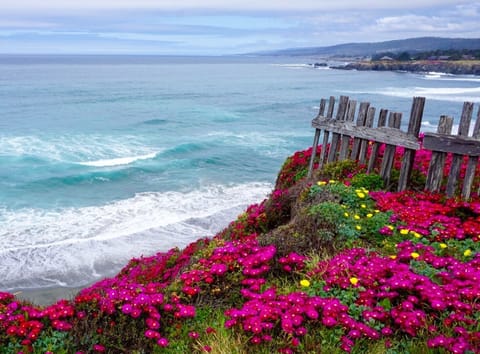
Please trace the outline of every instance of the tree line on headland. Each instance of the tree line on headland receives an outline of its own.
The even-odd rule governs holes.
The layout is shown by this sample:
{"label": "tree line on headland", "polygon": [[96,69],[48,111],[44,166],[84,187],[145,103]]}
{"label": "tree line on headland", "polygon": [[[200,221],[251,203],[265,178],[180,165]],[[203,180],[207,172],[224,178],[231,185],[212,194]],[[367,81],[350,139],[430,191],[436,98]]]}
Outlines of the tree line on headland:
{"label": "tree line on headland", "polygon": [[480,60],[480,49],[460,49],[462,50],[451,49],[443,50],[439,49],[437,50],[428,51],[422,52],[412,52],[408,51],[396,52],[386,52],[378,53],[372,56],[372,60],[377,61],[386,58],[384,57],[399,61],[424,60]]}
{"label": "tree line on headland", "polygon": [[436,51],[432,52],[418,53],[413,57],[407,52],[398,53],[398,54],[387,53],[377,54],[370,60],[353,61],[345,65],[332,67],[336,69],[356,70],[393,71],[422,72],[439,72],[460,75],[480,75],[480,51],[451,51]]}

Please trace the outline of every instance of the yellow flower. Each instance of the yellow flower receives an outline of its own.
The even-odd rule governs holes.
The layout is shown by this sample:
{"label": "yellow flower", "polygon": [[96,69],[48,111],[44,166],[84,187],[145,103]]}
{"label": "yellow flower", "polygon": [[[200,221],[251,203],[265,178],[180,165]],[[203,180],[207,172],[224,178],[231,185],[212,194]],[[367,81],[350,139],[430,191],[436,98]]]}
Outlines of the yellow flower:
{"label": "yellow flower", "polygon": [[395,259],[398,257],[395,255],[390,255],[389,257],[394,260]]}
{"label": "yellow flower", "polygon": [[354,219],[357,220],[361,219],[360,218],[360,216],[356,214],[355,216],[354,214]]}
{"label": "yellow flower", "polygon": [[447,244],[443,243],[440,243],[439,246],[440,248],[444,249],[448,247]]}
{"label": "yellow flower", "polygon": [[317,185],[322,186],[327,184],[327,182],[325,181],[319,181],[318,180]]}
{"label": "yellow flower", "polygon": [[468,249],[464,251],[463,255],[466,257],[467,257],[471,256],[472,252],[470,249]]}
{"label": "yellow flower", "polygon": [[381,211],[379,209],[375,209],[374,211],[375,213],[379,213]]}
{"label": "yellow flower", "polygon": [[371,213],[369,213],[365,216],[368,218],[372,218],[373,216],[373,214]]}
{"label": "yellow flower", "polygon": [[414,231],[410,231],[411,234],[412,232],[412,235],[416,238],[421,238],[422,236],[422,235]]}
{"label": "yellow flower", "polygon": [[400,234],[405,235],[406,235],[410,232],[409,231],[408,229],[401,229],[400,232]]}
{"label": "yellow flower", "polygon": [[410,254],[413,259],[415,259],[419,257],[420,256],[417,252],[413,252]]}
{"label": "yellow flower", "polygon": [[366,197],[365,193],[360,191],[361,192],[357,192],[357,196],[362,199]]}
{"label": "yellow flower", "polygon": [[329,180],[328,182],[331,184],[336,183],[336,180]]}
{"label": "yellow flower", "polygon": [[393,231],[394,229],[395,228],[391,225],[387,225],[387,228]]}
{"label": "yellow flower", "polygon": [[360,208],[366,208],[366,205],[364,204],[359,205],[362,207]]}
{"label": "yellow flower", "polygon": [[362,228],[362,226],[358,225],[356,225],[356,228],[359,232]]}
{"label": "yellow flower", "polygon": [[306,279],[302,279],[300,282],[300,285],[303,287],[309,287],[310,285],[310,281]]}
{"label": "yellow flower", "polygon": [[359,281],[358,278],[354,277],[351,277],[349,280],[352,285],[356,285],[358,282]]}
{"label": "yellow flower", "polygon": [[349,217],[349,213],[347,212],[345,212],[344,215],[345,217]]}

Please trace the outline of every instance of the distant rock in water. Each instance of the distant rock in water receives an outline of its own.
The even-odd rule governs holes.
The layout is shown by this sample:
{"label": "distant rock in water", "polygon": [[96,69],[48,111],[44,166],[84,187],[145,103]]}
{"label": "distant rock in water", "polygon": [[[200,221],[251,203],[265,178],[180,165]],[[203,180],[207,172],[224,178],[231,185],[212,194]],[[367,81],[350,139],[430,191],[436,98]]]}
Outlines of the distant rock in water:
{"label": "distant rock in water", "polygon": [[326,64],[328,63],[322,62],[316,62],[314,63],[309,63],[308,65],[314,68],[325,67],[329,66]]}
{"label": "distant rock in water", "polygon": [[448,61],[431,61],[427,60],[402,62],[403,61],[390,61],[382,60],[380,61],[363,61],[353,62],[343,66],[336,66],[331,68],[337,69],[352,70],[394,71],[423,72],[440,72],[458,75],[480,75],[480,60]]}

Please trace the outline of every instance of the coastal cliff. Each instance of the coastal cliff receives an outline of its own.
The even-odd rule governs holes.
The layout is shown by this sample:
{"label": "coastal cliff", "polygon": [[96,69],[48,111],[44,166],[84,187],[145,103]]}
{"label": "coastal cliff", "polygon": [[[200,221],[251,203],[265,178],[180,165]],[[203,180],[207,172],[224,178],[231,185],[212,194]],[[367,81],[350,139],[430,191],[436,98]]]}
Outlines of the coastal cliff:
{"label": "coastal cliff", "polygon": [[480,60],[466,60],[452,61],[430,60],[402,61],[381,60],[377,61],[363,61],[353,62],[343,66],[335,66],[334,69],[355,70],[365,71],[369,70],[378,71],[395,71],[418,72],[439,72],[458,75],[480,75]]}
{"label": "coastal cliff", "polygon": [[[424,182],[430,155],[427,150],[419,150],[415,156],[412,190],[403,192],[384,191],[382,177],[375,173],[367,174],[365,168],[352,160],[329,164],[315,171],[311,181],[305,178],[313,149],[306,149],[287,158],[278,176],[275,188],[266,200],[250,206],[215,237],[199,239],[183,249],[176,248],[150,256],[132,259],[115,277],[102,280],[80,291],[73,301],[61,300],[47,307],[41,307],[19,300],[12,294],[0,292],[0,353],[151,353],[156,354],[199,353],[318,353],[319,348],[324,352],[339,353],[394,352],[427,353],[477,353],[480,346],[479,318],[480,276],[480,201],[477,197],[469,202],[447,199],[443,195],[416,191]],[[396,164],[404,157],[399,150],[395,157]]]}

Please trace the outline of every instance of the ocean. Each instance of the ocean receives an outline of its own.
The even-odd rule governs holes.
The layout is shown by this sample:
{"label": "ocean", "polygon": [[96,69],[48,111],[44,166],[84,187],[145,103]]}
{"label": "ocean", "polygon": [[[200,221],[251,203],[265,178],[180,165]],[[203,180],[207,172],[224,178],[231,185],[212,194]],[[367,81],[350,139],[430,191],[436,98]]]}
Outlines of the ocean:
{"label": "ocean", "polygon": [[0,56],[0,291],[15,291],[20,289],[83,286],[116,273],[133,257],[146,256],[175,247],[182,247],[201,237],[214,235],[235,219],[249,204],[261,202],[272,189],[277,174],[286,157],[311,145],[314,132],[309,123],[317,114],[320,98],[347,95],[358,101],[367,101],[376,107],[402,112],[408,117],[413,96],[426,96],[426,103],[422,131],[433,131],[441,114],[452,115],[458,121],[464,100],[480,102],[480,77],[455,76],[438,73],[356,72],[309,66],[315,59],[302,58],[105,56]]}

